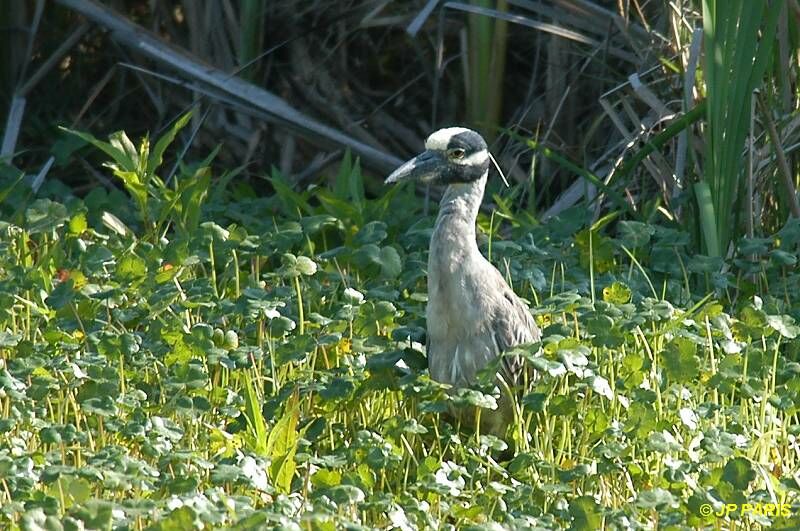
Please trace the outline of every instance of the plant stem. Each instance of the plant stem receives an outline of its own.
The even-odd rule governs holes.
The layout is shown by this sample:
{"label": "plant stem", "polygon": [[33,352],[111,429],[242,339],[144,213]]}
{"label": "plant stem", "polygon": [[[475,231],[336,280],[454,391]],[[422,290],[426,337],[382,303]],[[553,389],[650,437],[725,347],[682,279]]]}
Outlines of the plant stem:
{"label": "plant stem", "polygon": [[304,313],[302,293],[300,284],[299,280],[299,276],[294,276],[294,282],[296,293],[298,309],[298,318],[299,334],[302,335],[305,333],[304,322]]}

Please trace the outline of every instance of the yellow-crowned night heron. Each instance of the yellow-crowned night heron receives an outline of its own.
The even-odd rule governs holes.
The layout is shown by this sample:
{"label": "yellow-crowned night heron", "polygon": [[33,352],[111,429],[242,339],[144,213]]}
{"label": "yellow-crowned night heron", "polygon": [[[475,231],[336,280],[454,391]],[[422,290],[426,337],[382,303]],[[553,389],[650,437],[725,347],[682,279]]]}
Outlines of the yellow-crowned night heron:
{"label": "yellow-crowned night heron", "polygon": [[[520,344],[539,341],[540,333],[525,303],[516,296],[497,269],[481,254],[477,246],[475,225],[490,167],[490,155],[485,141],[476,131],[458,127],[440,129],[429,136],[425,143],[426,151],[397,168],[386,180],[386,184],[410,180],[447,185],[431,240],[428,265],[427,348],[430,375],[434,380],[460,388],[474,383],[477,373],[504,351]],[[501,435],[513,416],[506,396],[502,393],[499,412],[485,412],[481,417],[481,429]],[[512,387],[521,380],[523,372],[521,360],[507,357],[502,360],[500,374],[507,384]],[[463,412],[458,417],[470,424],[469,413]]]}

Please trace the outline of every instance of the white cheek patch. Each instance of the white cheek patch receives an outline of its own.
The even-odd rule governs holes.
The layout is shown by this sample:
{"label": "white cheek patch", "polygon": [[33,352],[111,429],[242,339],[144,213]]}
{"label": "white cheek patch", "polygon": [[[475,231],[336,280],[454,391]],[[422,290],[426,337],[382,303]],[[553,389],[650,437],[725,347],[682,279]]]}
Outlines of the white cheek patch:
{"label": "white cheek patch", "polygon": [[451,138],[456,135],[470,131],[469,129],[458,127],[451,127],[438,130],[430,135],[426,141],[425,144],[426,149],[444,151],[447,147]]}
{"label": "white cheek patch", "polygon": [[452,162],[459,165],[470,166],[480,166],[487,162],[489,158],[489,152],[486,150],[482,150],[471,154],[461,159],[453,159]]}

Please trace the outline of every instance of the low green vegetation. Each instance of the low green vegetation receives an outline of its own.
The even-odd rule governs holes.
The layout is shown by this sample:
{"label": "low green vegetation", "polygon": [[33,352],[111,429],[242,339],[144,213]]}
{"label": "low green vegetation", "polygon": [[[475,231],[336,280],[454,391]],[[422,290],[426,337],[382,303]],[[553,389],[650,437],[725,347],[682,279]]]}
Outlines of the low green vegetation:
{"label": "low green vegetation", "polygon": [[269,179],[276,195],[262,198],[232,174],[213,174],[209,159],[191,164],[162,164],[163,154],[185,119],[161,140],[134,144],[121,132],[105,142],[83,134],[79,137],[106,153],[109,169],[128,193],[97,188],[80,200],[52,181],[34,198],[14,175],[4,179],[0,249],[0,527],[7,529],[373,529],[457,528],[574,529],[797,528],[800,524],[798,446],[800,279],[796,270],[800,224],[794,219],[773,236],[742,240],[733,260],[697,255],[689,236],[677,228],[608,216],[593,223],[591,208],[574,208],[542,224],[518,216],[497,197],[498,212],[480,217],[481,246],[531,307],[543,331],[542,353],[533,345],[515,350],[537,369],[538,378],[519,394],[518,421],[506,440],[453,428],[442,413],[450,401],[491,409],[499,392],[490,386],[450,396],[426,375],[424,351],[425,264],[433,217],[423,215],[413,189],[393,188],[366,195],[358,163],[346,157],[329,185],[298,192],[275,171]]}

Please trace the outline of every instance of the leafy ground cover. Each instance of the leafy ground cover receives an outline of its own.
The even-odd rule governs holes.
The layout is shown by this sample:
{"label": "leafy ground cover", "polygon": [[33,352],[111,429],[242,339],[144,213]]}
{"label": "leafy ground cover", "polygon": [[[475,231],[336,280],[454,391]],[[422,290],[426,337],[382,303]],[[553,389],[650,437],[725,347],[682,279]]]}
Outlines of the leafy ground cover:
{"label": "leafy ground cover", "polygon": [[[424,351],[425,261],[433,218],[424,215],[413,190],[394,188],[373,199],[365,195],[358,164],[346,157],[330,186],[297,192],[275,171],[270,178],[275,197],[260,197],[230,173],[211,179],[210,160],[168,167],[161,158],[183,122],[158,142],[135,145],[121,132],[105,142],[81,135],[109,156],[109,166],[128,193],[97,188],[79,200],[51,181],[35,199],[20,185],[5,187],[0,252],[0,523],[10,529],[172,529],[497,528],[572,529],[797,528],[800,524],[798,330],[800,280],[796,268],[800,223],[792,221],[774,236],[744,240],[730,262],[693,254],[691,237],[677,229],[607,216],[593,223],[591,209],[577,208],[543,224],[516,214],[499,196],[496,211],[480,217],[481,246],[531,306],[543,332],[542,355],[534,347],[517,349],[540,373],[519,398],[516,425],[507,441],[450,427],[442,413],[449,401],[477,405],[488,415],[498,392],[490,387],[452,395],[426,377]],[[514,457],[499,462],[509,442]],[[742,512],[745,503],[763,509]]]}

